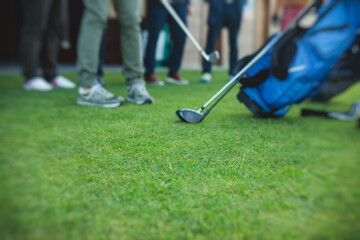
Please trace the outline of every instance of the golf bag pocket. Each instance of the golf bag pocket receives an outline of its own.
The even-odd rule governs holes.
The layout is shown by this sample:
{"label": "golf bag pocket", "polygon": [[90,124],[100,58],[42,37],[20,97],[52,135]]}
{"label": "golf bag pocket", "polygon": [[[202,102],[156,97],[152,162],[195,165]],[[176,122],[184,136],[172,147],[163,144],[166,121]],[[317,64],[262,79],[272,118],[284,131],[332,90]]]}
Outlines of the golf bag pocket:
{"label": "golf bag pocket", "polygon": [[[288,111],[294,103],[299,103],[314,95],[318,90],[328,75],[332,67],[336,64],[342,53],[348,49],[354,41],[355,35],[355,28],[349,23],[345,6],[345,0],[334,0],[323,6],[318,10],[318,20],[310,29],[302,29],[298,26],[284,34],[279,34],[273,37],[279,38],[278,42],[258,61],[248,70],[246,76],[238,80],[242,85],[238,96],[238,100],[246,105],[255,117],[268,118],[279,118],[285,116]],[[255,54],[240,60],[237,71],[239,71]]]}
{"label": "golf bag pocket", "polygon": [[314,101],[322,102],[326,102],[337,95],[343,92],[356,83],[360,80],[360,71],[359,67],[360,59],[360,28],[357,31],[357,36],[354,44],[342,55],[340,60],[331,70],[329,75],[320,89],[312,99]]}

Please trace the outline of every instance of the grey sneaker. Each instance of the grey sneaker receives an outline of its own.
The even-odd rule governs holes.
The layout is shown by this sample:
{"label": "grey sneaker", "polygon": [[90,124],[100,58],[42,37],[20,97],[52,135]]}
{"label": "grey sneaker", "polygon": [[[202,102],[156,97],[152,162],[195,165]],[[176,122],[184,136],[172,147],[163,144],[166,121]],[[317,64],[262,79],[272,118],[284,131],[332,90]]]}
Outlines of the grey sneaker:
{"label": "grey sneaker", "polygon": [[128,96],[127,101],[137,104],[139,104],[139,105],[147,103],[151,104],[155,101],[153,99],[147,91],[144,84],[142,83],[135,83],[130,86],[128,90]]}
{"label": "grey sneaker", "polygon": [[122,97],[118,97],[114,95],[106,90],[99,84],[97,84],[90,88],[90,90],[86,92],[83,88],[79,88],[79,95],[77,100],[77,104],[81,105],[94,106],[100,106],[109,108],[118,106],[124,102],[124,100]]}

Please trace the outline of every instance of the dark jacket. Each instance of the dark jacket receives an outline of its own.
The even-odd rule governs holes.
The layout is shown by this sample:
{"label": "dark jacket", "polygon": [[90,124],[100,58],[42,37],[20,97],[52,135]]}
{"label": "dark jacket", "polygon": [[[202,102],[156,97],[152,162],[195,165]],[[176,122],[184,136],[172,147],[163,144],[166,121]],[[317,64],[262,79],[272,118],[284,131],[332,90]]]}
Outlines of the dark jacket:
{"label": "dark jacket", "polygon": [[[204,0],[209,3],[210,6],[208,18],[208,24],[211,25],[215,25],[215,24],[220,22],[223,16],[223,10],[225,3],[225,1],[223,0]],[[234,0],[236,7],[236,8],[238,12],[237,17],[234,21],[238,22],[240,25],[241,17],[242,19],[242,14],[243,6],[245,5],[246,1],[247,0]]]}

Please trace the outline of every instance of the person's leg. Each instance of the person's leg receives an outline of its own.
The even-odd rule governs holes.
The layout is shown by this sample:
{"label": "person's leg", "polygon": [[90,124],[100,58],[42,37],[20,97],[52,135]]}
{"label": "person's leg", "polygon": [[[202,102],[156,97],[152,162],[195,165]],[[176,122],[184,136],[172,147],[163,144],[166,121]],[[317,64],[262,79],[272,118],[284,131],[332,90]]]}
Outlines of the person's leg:
{"label": "person's leg", "polygon": [[45,79],[50,82],[58,75],[57,68],[58,57],[59,45],[60,41],[59,37],[61,29],[61,0],[47,0],[52,4],[49,6],[47,26],[44,34],[42,47],[41,54],[41,65]]}
{"label": "person's leg", "polygon": [[149,35],[148,36],[148,41],[146,47],[144,63],[145,67],[145,77],[149,76],[153,74],[155,70],[155,56],[157,43],[160,31],[163,27],[165,22],[168,15],[165,8],[157,1],[148,1],[148,25],[149,27],[148,31]]}
{"label": "person's leg", "polygon": [[106,44],[106,29],[103,33],[101,40],[101,42],[99,54],[99,62],[97,72],[98,81],[102,86],[103,82],[104,70],[103,70],[105,58]]}
{"label": "person's leg", "polygon": [[99,59],[99,52],[102,35],[106,26],[109,8],[110,4],[110,0],[83,0],[85,8],[83,15],[78,39],[77,54],[77,74],[80,81],[81,86],[85,88],[89,88],[97,84],[98,84],[97,75],[97,70]]}
{"label": "person's leg", "polygon": [[21,31],[20,42],[20,46],[21,62],[23,74],[26,80],[36,77],[40,76],[38,72],[43,37],[46,29],[50,6],[51,1],[43,0],[33,0],[31,1],[25,0],[22,1],[23,17],[23,25]]}
{"label": "person's leg", "polygon": [[124,75],[129,85],[132,82],[142,82],[141,77],[143,70],[142,46],[141,37],[140,20],[141,22],[140,11],[140,0],[116,0],[115,5],[117,13],[120,26],[120,37],[123,65],[123,71]]}
{"label": "person's leg", "polygon": [[230,45],[229,54],[229,65],[230,63],[229,70],[229,76],[234,74],[234,70],[236,66],[238,59],[238,37],[239,29],[235,27],[229,27],[229,47]]}
{"label": "person's leg", "polygon": [[[186,35],[184,32],[175,20],[171,17],[169,21],[171,34],[172,34],[174,44],[170,55],[169,62],[169,75],[172,75],[178,72],[180,68],[182,61],[186,39]],[[185,4],[174,5],[174,9],[185,25],[187,25],[187,9],[186,4]]]}
{"label": "person's leg", "polygon": [[102,35],[106,26],[110,4],[110,0],[83,0],[85,8],[82,19],[78,42],[78,46],[77,73],[80,80],[81,87],[79,89],[77,104],[91,106],[112,107],[116,107],[123,103],[124,99],[114,95],[103,88],[98,84],[97,71],[99,57],[99,52]]}
{"label": "person's leg", "polygon": [[145,83],[141,76],[143,72],[142,44],[141,40],[140,19],[140,0],[116,0],[115,2],[120,28],[120,37],[123,60],[123,65],[124,69],[123,72],[129,87],[127,100],[137,104],[154,103],[153,99],[147,91],[145,87]]}
{"label": "person's leg", "polygon": [[[222,28],[222,22],[218,22],[217,25],[208,25],[207,37],[206,44],[205,52],[208,54],[210,54],[214,49],[219,36]],[[207,61],[204,59],[202,59],[202,72],[205,73],[211,73],[211,63]]]}
{"label": "person's leg", "polygon": [[227,4],[229,5],[225,7],[226,15],[226,25],[228,26],[229,42],[229,47],[230,45],[229,52],[229,65],[230,63],[229,72],[229,76],[233,75],[234,73],[233,72],[236,66],[238,59],[238,37],[241,24],[241,20],[240,18],[240,22],[238,22],[236,16],[238,13],[237,8],[233,5],[235,4]]}

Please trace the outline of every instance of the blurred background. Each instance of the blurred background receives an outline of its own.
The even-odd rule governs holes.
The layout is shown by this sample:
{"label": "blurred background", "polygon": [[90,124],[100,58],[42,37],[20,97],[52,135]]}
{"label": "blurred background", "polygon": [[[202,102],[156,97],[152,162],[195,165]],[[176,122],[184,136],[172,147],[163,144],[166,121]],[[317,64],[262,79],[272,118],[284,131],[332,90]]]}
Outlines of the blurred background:
{"label": "blurred background", "polygon": [[[271,23],[271,13],[273,10],[274,0],[248,0],[244,10],[243,21],[239,41],[240,57],[253,52],[262,45],[270,34],[277,30]],[[0,3],[0,27],[2,34],[0,41],[0,72],[17,71],[19,59],[19,35],[22,21],[21,4],[21,0],[2,0]],[[83,8],[82,1],[78,0],[67,1],[67,3],[64,7],[69,11],[63,18],[66,23],[63,30],[63,35],[69,42],[71,47],[66,50],[66,42],[60,53],[59,62],[62,68],[66,68],[73,69],[76,59],[76,44]],[[122,62],[119,44],[119,31],[116,18],[116,14],[112,6],[109,10],[109,18],[107,36],[105,62],[106,66],[119,66]],[[188,18],[188,26],[190,31],[203,47],[205,46],[207,25],[206,21],[208,9],[208,4],[201,0],[192,0],[192,6],[193,12]],[[158,67],[166,66],[169,50],[171,47],[171,37],[167,27],[165,25],[158,42],[156,57]],[[201,69],[201,57],[195,47],[187,40],[182,69]],[[228,68],[229,50],[227,33],[227,29],[224,28],[217,44],[217,49],[220,53],[221,58],[214,68]],[[145,46],[147,34],[146,25],[147,18],[146,14],[147,0],[142,0],[142,17],[143,43]]]}

